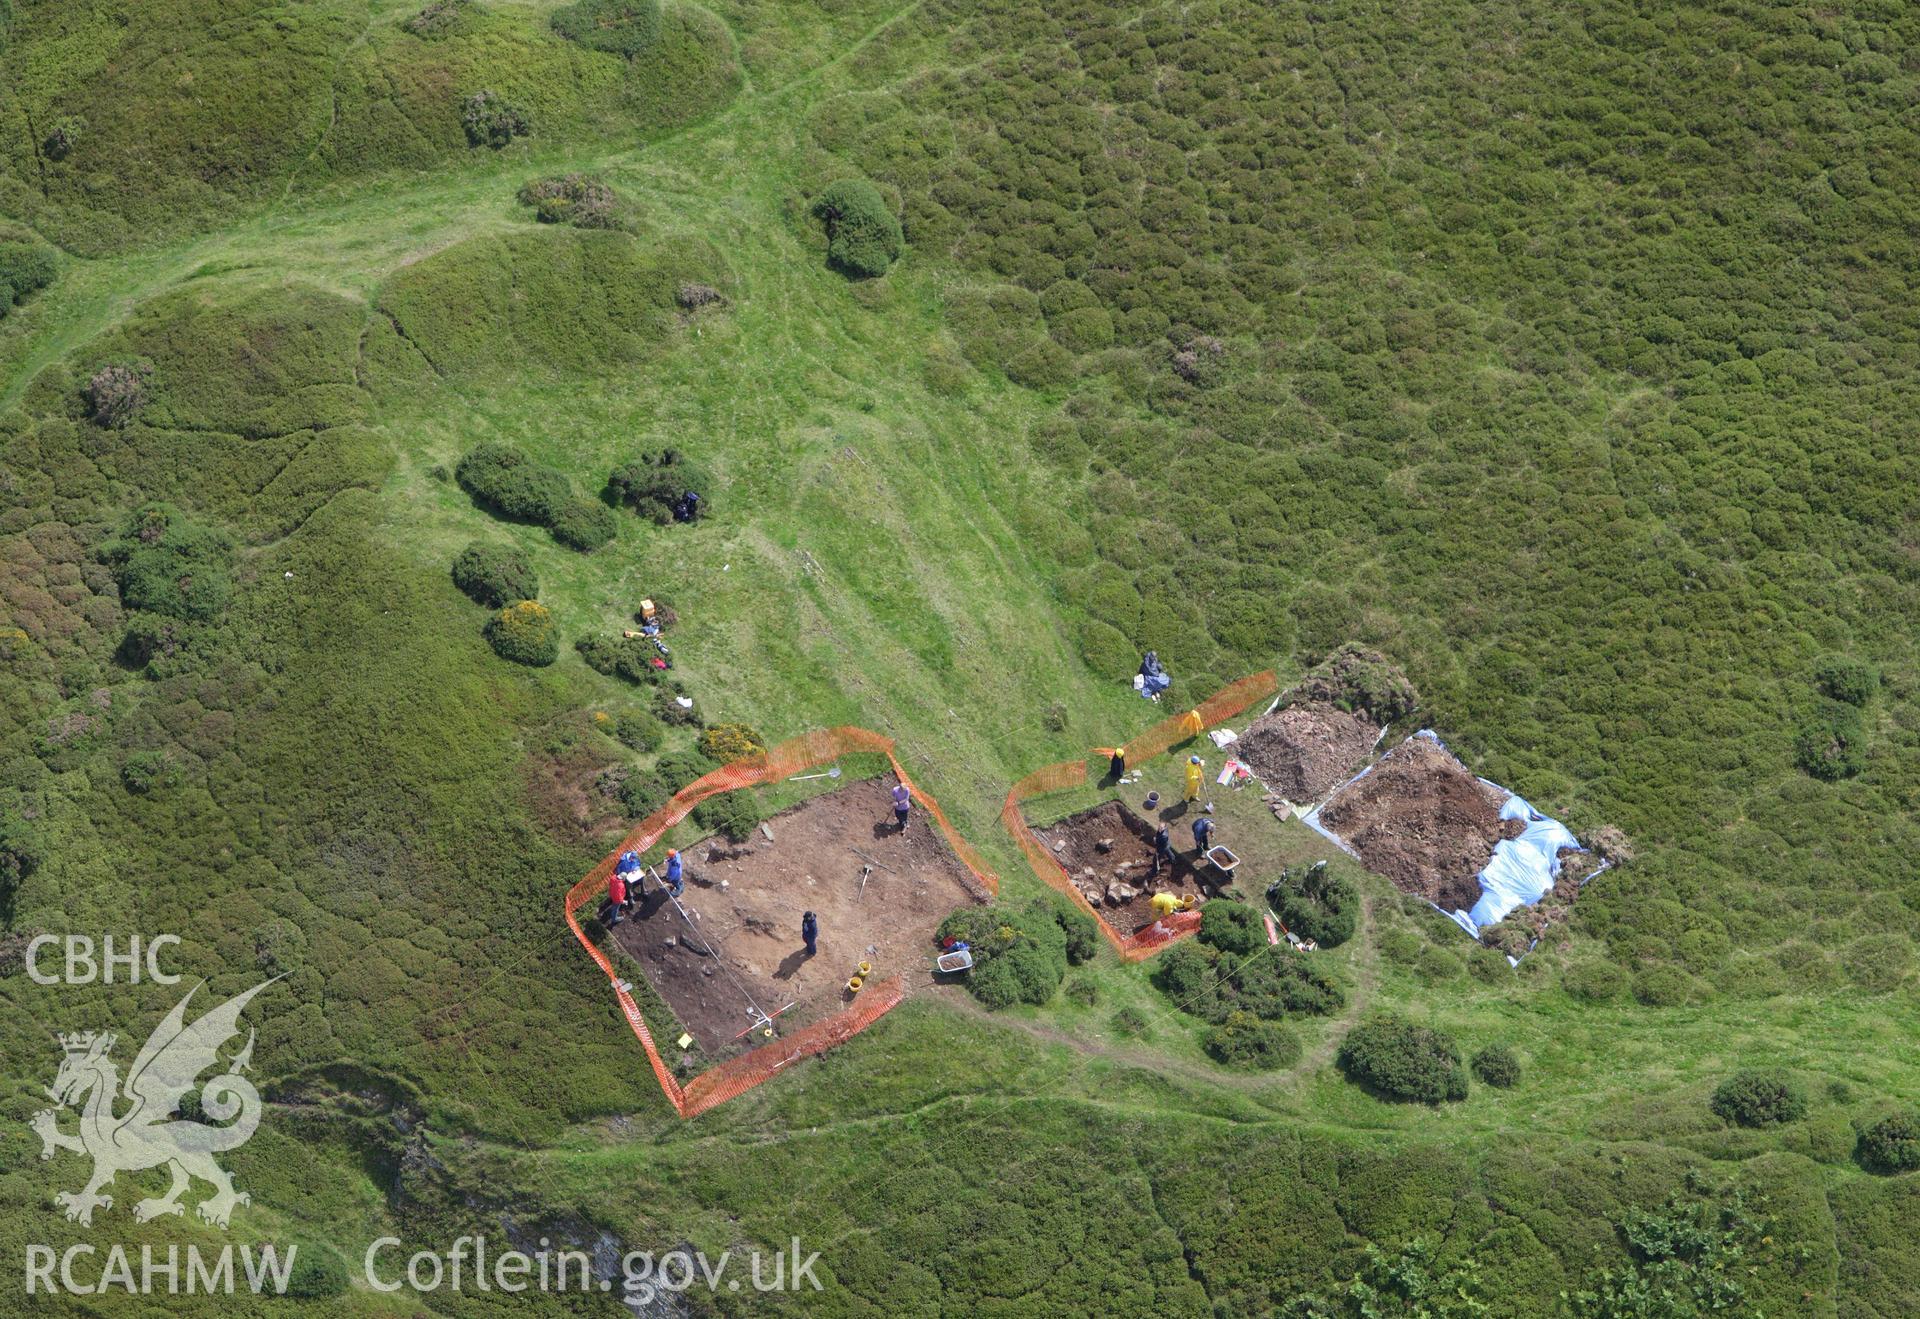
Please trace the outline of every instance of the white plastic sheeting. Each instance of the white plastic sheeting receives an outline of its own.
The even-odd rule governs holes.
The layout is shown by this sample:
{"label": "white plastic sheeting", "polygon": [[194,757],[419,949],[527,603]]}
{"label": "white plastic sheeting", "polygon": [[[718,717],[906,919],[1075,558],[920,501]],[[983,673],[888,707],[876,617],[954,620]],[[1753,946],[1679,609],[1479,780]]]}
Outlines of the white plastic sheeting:
{"label": "white plastic sheeting", "polygon": [[[1560,852],[1566,849],[1581,850],[1573,834],[1562,824],[1538,812],[1525,800],[1509,792],[1500,812],[1501,818],[1525,820],[1525,830],[1517,837],[1500,841],[1478,879],[1483,893],[1470,911],[1447,911],[1437,907],[1476,938],[1481,930],[1501,920],[1519,906],[1536,904],[1551,891],[1561,871]],[[1353,848],[1321,821],[1319,807],[1303,817],[1305,823],[1352,855]],[[1370,765],[1331,793],[1329,800],[1372,770]],[[1421,730],[1412,736],[1428,739],[1445,750],[1445,745],[1432,730]],[[1505,787],[1481,779],[1497,790],[1507,794]]]}
{"label": "white plastic sheeting", "polygon": [[1498,922],[1518,906],[1535,904],[1550,892],[1560,873],[1559,851],[1566,849],[1580,850],[1574,835],[1563,824],[1539,813],[1518,795],[1510,795],[1499,813],[1503,819],[1519,819],[1526,822],[1525,830],[1517,837],[1500,841],[1479,877],[1482,895],[1465,917],[1471,933]]}

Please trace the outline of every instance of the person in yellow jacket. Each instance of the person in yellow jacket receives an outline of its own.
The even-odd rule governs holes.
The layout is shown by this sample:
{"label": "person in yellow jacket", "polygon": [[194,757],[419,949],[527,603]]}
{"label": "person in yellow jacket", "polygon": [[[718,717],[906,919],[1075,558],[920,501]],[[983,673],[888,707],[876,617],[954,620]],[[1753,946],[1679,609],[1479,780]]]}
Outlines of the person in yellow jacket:
{"label": "person in yellow jacket", "polygon": [[1204,765],[1200,757],[1196,755],[1190,757],[1185,769],[1184,802],[1197,802],[1201,791]]}
{"label": "person in yellow jacket", "polygon": [[1181,909],[1181,899],[1171,892],[1160,892],[1153,895],[1151,904],[1157,918],[1164,918]]}

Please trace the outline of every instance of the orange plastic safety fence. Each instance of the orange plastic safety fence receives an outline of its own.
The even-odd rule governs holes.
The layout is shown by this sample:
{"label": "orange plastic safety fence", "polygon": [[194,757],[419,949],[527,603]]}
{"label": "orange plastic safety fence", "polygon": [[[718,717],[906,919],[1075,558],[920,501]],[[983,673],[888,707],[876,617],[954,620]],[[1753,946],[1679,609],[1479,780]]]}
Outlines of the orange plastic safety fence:
{"label": "orange plastic safety fence", "polygon": [[939,826],[950,848],[969,873],[973,882],[969,884],[977,898],[986,901],[997,895],[999,884],[997,875],[987,867],[982,857],[950,822],[934,798],[920,789],[889,750],[889,757],[894,773]]}
{"label": "orange plastic safety fence", "polygon": [[903,980],[897,976],[865,988],[848,1007],[775,1042],[719,1064],[688,1083],[682,1108],[683,1116],[691,1117],[735,1097],[771,1078],[787,1065],[845,1042],[903,1001],[906,996]]}
{"label": "orange plastic safety fence", "polygon": [[[1139,961],[1199,928],[1199,911],[1174,913],[1135,933],[1118,932],[1074,884],[1056,857],[1039,839],[1025,819],[1022,803],[1032,796],[1084,785],[1087,775],[1086,761],[1069,761],[1046,766],[1027,775],[1012,786],[1002,809],[1002,821],[1038,878],[1061,893],[1080,910],[1094,917],[1100,929],[1124,961]],[[1124,744],[1125,764],[1135,766],[1237,714],[1257,700],[1278,690],[1276,675],[1268,670],[1233,682],[1189,712],[1162,721]],[[1098,749],[1096,755],[1112,755],[1111,749]]]}
{"label": "orange plastic safety fence", "polygon": [[1137,955],[1133,960],[1138,960],[1179,938],[1197,931],[1201,923],[1201,913],[1197,910],[1172,913],[1133,935],[1130,943]]}
{"label": "orange plastic safety fence", "polygon": [[1050,765],[1024,778],[1011,789],[1002,810],[1002,822],[1027,859],[1036,876],[1063,895],[1073,905],[1096,921],[1097,927],[1124,961],[1142,960],[1178,934],[1161,934],[1162,930],[1177,928],[1182,933],[1186,932],[1184,917],[1193,917],[1193,928],[1197,928],[1198,913],[1180,913],[1136,933],[1123,933],[1115,929],[1104,916],[1071,881],[1061,863],[1039,839],[1025,819],[1021,803],[1029,796],[1085,783],[1086,764],[1081,760]]}
{"label": "orange plastic safety fence", "polygon": [[1225,687],[1196,707],[1204,725],[1210,727],[1239,714],[1259,700],[1276,693],[1279,686],[1276,673],[1270,670],[1247,676]]}
{"label": "orange plastic safety fence", "polygon": [[1131,738],[1124,744],[1125,763],[1130,766],[1142,763],[1238,714],[1257,700],[1278,691],[1277,676],[1271,671],[1264,671],[1238,680],[1223,688],[1191,710],[1165,719]]}
{"label": "orange plastic safety fence", "polygon": [[1002,822],[1038,877],[1057,890],[1084,913],[1094,917],[1101,931],[1121,954],[1126,955],[1124,940],[1070,881],[1063,867],[1039,839],[1025,819],[1022,804],[1027,798],[1083,785],[1087,777],[1087,766],[1085,761],[1069,761],[1047,766],[1030,773],[1012,786],[1003,806]]}
{"label": "orange plastic safety fence", "polygon": [[656,1077],[671,1103],[684,1114],[685,1100],[682,1088],[667,1067],[654,1041],[638,1006],[606,955],[588,939],[575,915],[575,905],[570,894],[565,917],[577,938],[606,973],[614,988],[617,1001],[631,1028],[642,1044]]}
{"label": "orange plastic safety fence", "polygon": [[645,853],[704,799],[730,790],[775,783],[849,754],[867,752],[886,755],[894,772],[938,824],[948,843],[972,877],[976,896],[986,898],[998,893],[999,879],[950,823],[936,800],[912,782],[894,754],[892,740],[866,729],[847,726],[807,733],[770,748],[765,754],[721,766],[681,790],[627,834],[615,848],[569,890],[564,901],[565,918],[578,940],[606,973],[621,1007],[669,1101],[684,1118],[693,1116],[766,1081],[791,1062],[841,1043],[904,1000],[904,983],[899,976],[870,986],[848,1007],[779,1040],[722,1063],[682,1085],[667,1066],[636,1002],[606,953],[589,939],[575,913],[604,892],[621,852]]}

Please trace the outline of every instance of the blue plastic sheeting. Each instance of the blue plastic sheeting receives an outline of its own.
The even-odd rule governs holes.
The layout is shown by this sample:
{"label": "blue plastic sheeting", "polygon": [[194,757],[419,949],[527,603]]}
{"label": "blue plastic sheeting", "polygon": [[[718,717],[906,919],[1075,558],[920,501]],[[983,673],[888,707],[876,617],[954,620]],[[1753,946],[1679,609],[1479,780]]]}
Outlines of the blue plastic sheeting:
{"label": "blue plastic sheeting", "polygon": [[[1477,875],[1483,893],[1470,911],[1442,911],[1476,938],[1481,930],[1501,920],[1519,906],[1536,904],[1551,891],[1561,871],[1560,852],[1566,849],[1581,850],[1572,832],[1559,822],[1539,813],[1521,798],[1510,793],[1500,812],[1501,818],[1525,820],[1525,830],[1517,837],[1499,841],[1486,867]],[[1352,856],[1355,850],[1321,821],[1319,806],[1303,818],[1304,822]],[[1329,800],[1374,769],[1371,765],[1330,794]],[[1412,736],[1428,739],[1445,750],[1445,745],[1432,730],[1422,730]],[[1484,782],[1504,793],[1507,789],[1482,778]]]}
{"label": "blue plastic sheeting", "polygon": [[1527,826],[1519,836],[1498,842],[1487,866],[1478,874],[1482,895],[1466,917],[1474,931],[1498,922],[1517,907],[1537,903],[1551,891],[1560,872],[1559,852],[1564,849],[1581,850],[1573,834],[1563,824],[1539,813],[1517,795],[1510,795],[1500,812],[1501,818],[1524,820]]}

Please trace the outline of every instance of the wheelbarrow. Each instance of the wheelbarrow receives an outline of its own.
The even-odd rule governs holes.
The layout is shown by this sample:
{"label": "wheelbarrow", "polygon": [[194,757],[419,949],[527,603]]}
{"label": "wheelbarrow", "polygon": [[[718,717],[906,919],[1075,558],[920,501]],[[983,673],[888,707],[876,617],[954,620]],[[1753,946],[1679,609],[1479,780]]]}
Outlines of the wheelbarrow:
{"label": "wheelbarrow", "polygon": [[1240,861],[1236,854],[1224,845],[1214,845],[1206,852],[1206,858],[1215,870],[1223,877],[1223,881],[1230,880]]}
{"label": "wheelbarrow", "polygon": [[936,959],[936,968],[938,972],[950,974],[960,974],[969,971],[974,964],[971,951],[967,949],[960,949],[939,954]]}

